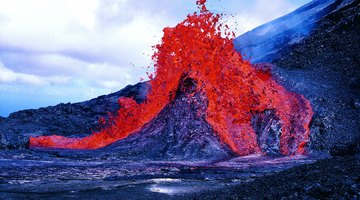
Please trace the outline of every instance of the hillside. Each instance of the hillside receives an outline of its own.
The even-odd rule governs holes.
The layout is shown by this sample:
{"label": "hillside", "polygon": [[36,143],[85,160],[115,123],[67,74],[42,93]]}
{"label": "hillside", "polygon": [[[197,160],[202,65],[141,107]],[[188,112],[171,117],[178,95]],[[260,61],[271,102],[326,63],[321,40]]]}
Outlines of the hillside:
{"label": "hillside", "polygon": [[[265,50],[261,57],[253,55],[252,62],[269,62],[274,64],[274,73],[282,84],[292,91],[302,94],[310,100],[315,112],[311,128],[311,147],[315,150],[337,153],[348,146],[359,146],[360,138],[360,105],[360,53],[360,5],[360,0],[320,1],[316,0],[285,16],[261,26],[239,37],[235,41],[236,46],[245,52],[260,49]],[[296,38],[297,30],[311,26],[311,30],[306,33],[301,32],[302,36],[292,43],[288,40]],[[285,29],[281,26],[291,23],[296,17],[298,21],[298,25]],[[273,31],[261,32],[270,27],[275,27]],[[266,45],[271,42],[271,46]]]}

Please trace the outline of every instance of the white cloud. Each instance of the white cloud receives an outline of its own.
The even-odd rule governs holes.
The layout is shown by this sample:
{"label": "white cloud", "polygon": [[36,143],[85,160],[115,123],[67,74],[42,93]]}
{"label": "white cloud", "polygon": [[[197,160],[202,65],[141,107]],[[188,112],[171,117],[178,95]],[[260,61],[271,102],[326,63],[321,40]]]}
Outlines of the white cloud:
{"label": "white cloud", "polygon": [[[138,76],[146,72],[141,68],[148,66],[151,62],[152,46],[160,41],[162,34],[162,28],[166,26],[173,26],[184,18],[187,13],[191,13],[196,10],[195,1],[190,0],[170,2],[166,0],[133,1],[127,0],[54,0],[50,1],[46,0],[0,0],[0,13],[2,20],[0,35],[0,57],[8,67],[18,72],[27,73],[34,73],[38,75],[53,75],[57,73],[68,75],[77,75],[85,69],[79,66],[91,64],[107,63],[129,73],[133,81],[138,81]],[[227,18],[230,27],[236,27],[238,34],[251,29],[260,24],[282,15],[295,8],[288,0],[255,0],[250,4],[232,0],[225,2],[210,0],[208,4],[210,9],[216,10],[224,4],[222,12],[234,14],[234,18]],[[10,54],[14,57],[21,57],[24,61],[28,61],[31,56],[33,65],[26,63],[21,64],[19,59],[3,59]],[[129,72],[128,68],[134,64],[139,72]],[[100,73],[106,77],[106,73]],[[22,55],[17,55],[20,51]]]}
{"label": "white cloud", "polygon": [[98,85],[104,88],[118,89],[119,88],[124,85],[122,84],[124,83],[121,83],[117,81],[97,81]]}
{"label": "white cloud", "polygon": [[57,84],[61,84],[66,83],[69,79],[69,77],[60,76],[42,77],[30,74],[21,73],[17,73],[7,68],[0,62],[0,83],[15,83],[13,82],[19,83],[23,83],[33,85],[40,85]]}
{"label": "white cloud", "polygon": [[[6,20],[2,24],[0,35],[0,44],[33,52],[44,52],[67,53],[71,54],[91,56],[95,59],[105,60],[113,62],[129,62],[128,57],[137,58],[133,60],[141,60],[140,65],[150,60],[144,58],[143,53],[151,49],[151,46],[157,43],[161,36],[162,28],[167,25],[171,18],[154,13],[148,13],[145,9],[141,10],[136,7],[137,2],[124,1],[106,1],[88,0],[84,1],[54,0],[50,1],[44,0],[32,0],[24,1],[20,0],[6,1],[1,2],[0,14],[6,16]],[[124,16],[129,16],[133,19],[125,23],[122,22]],[[116,13],[121,13],[120,17],[110,17]],[[109,16],[105,20],[103,15]],[[130,4],[132,6],[121,6]],[[109,9],[114,10],[109,13]]]}
{"label": "white cloud", "polygon": [[[31,0],[25,1],[19,0],[1,1],[0,13],[3,17],[0,34],[0,57],[8,68],[19,73],[47,76],[61,75],[84,79],[88,78],[92,84],[96,84],[104,80],[121,83],[115,85],[122,87],[129,83],[137,83],[141,77],[145,77],[145,67],[151,64],[152,46],[159,42],[162,35],[162,27],[169,25],[175,25],[174,17],[166,17],[163,12],[158,12],[155,5],[159,2],[154,1],[143,3],[124,0],[120,1],[109,0],[105,1],[95,0],[79,0],[75,1],[65,0]],[[131,19],[124,22],[122,19],[128,15]],[[153,9],[147,10],[148,5],[153,5]],[[106,87],[111,84],[101,84]],[[108,69],[103,68],[108,65]]]}
{"label": "white cloud", "polygon": [[[80,92],[89,95],[95,95],[118,90],[128,84],[133,84],[139,81],[141,77],[145,77],[146,66],[151,65],[152,46],[158,43],[162,36],[162,29],[167,26],[174,26],[185,18],[187,14],[192,13],[197,10],[194,0],[183,0],[179,1],[157,0],[136,1],[128,0],[9,0],[0,0],[0,20],[1,24],[0,39],[0,60],[4,64],[0,64],[0,87],[8,87],[16,85],[18,93],[33,91],[26,86],[44,86],[43,94],[48,93],[52,95],[75,95]],[[214,0],[208,0],[208,8],[213,11],[233,14],[234,18],[226,19],[231,27],[236,27],[239,34],[274,18],[282,15],[294,9],[293,1],[287,0],[265,0],[245,1],[231,0],[224,1]]]}

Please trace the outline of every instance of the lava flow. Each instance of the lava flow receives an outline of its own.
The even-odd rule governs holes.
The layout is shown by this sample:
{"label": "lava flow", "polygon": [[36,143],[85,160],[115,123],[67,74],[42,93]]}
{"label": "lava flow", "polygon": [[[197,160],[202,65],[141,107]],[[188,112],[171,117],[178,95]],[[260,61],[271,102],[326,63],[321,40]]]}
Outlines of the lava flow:
{"label": "lava flow", "polygon": [[30,139],[30,147],[85,149],[97,149],[108,145],[140,130],[143,126],[154,118],[170,101],[174,100],[179,83],[184,77],[196,80],[196,91],[208,99],[208,106],[206,112],[206,120],[224,143],[228,145],[233,151],[240,155],[245,155],[263,152],[258,144],[256,134],[251,124],[252,116],[256,113],[260,113],[266,110],[273,110],[281,122],[281,131],[279,148],[281,154],[286,155],[300,154],[304,153],[306,144],[309,140],[309,124],[313,114],[309,101],[301,95],[293,93],[287,91],[273,79],[270,70],[259,69],[253,66],[236,51],[233,44],[233,34],[226,26],[219,22],[221,16],[209,12],[205,5],[206,0],[198,0],[197,4],[201,12],[188,15],[186,19],[172,28],[164,28],[164,35],[162,39],[162,43],[156,46],[156,50],[153,56],[155,73],[150,79],[151,88],[145,102],[138,105],[132,98],[120,98],[119,103],[121,107],[113,118],[108,127],[85,138],[68,138],[60,136],[42,136]]}

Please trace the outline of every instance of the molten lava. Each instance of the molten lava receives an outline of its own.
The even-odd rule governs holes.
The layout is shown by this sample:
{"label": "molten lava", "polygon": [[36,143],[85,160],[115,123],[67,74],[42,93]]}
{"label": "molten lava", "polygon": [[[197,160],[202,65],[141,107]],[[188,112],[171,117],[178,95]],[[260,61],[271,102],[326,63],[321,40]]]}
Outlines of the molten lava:
{"label": "molten lava", "polygon": [[165,28],[161,44],[157,45],[153,58],[155,65],[155,76],[150,78],[151,89],[144,103],[138,104],[131,98],[119,98],[120,108],[108,127],[85,138],[68,138],[54,135],[30,138],[30,147],[62,148],[79,149],[97,149],[108,145],[138,131],[158,114],[168,103],[174,99],[180,81],[185,77],[197,80],[196,92],[200,93],[208,99],[208,106],[206,112],[206,119],[223,142],[227,144],[233,151],[240,155],[246,155],[254,153],[262,153],[257,142],[257,137],[250,120],[255,113],[273,109],[281,122],[280,153],[285,155],[302,154],[309,139],[309,124],[313,113],[309,102],[301,95],[293,93],[287,91],[273,79],[270,70],[256,68],[247,61],[242,59],[241,55],[235,50],[232,39],[233,35],[219,20],[221,16],[213,14],[207,10],[205,4],[206,0],[196,1],[201,12],[188,15],[186,19],[173,28]]}

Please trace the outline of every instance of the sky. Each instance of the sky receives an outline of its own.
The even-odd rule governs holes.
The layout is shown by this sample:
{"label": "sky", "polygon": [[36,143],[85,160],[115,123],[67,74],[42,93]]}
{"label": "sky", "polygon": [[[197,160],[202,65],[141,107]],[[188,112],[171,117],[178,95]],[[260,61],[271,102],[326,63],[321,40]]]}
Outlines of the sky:
{"label": "sky", "polygon": [[[185,19],[187,14],[197,11],[195,0],[143,0],[139,1],[129,0],[0,0],[0,116],[6,117],[12,112],[24,109],[38,108],[61,103],[84,101],[102,95],[117,91],[127,85],[139,82],[141,77],[146,78],[147,66],[152,66],[151,58],[153,45],[160,43],[163,27],[172,27]],[[208,0],[207,7],[211,12],[227,14],[224,20],[235,32],[237,36],[258,26],[288,13],[309,2],[311,0]]]}

